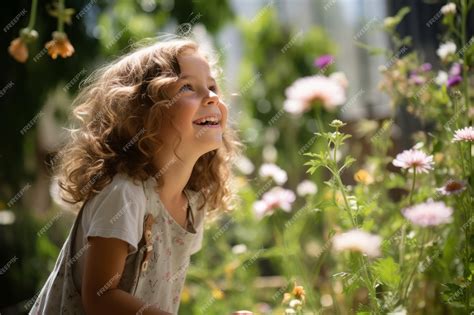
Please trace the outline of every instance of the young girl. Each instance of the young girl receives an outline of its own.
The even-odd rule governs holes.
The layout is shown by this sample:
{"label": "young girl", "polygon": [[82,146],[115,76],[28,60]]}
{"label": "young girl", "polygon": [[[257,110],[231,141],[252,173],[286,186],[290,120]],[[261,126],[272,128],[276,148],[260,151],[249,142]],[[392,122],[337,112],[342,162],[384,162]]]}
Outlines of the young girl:
{"label": "young girl", "polygon": [[72,130],[71,141],[61,150],[57,173],[63,200],[82,206],[53,270],[29,314],[177,314],[180,297],[191,255],[200,250],[201,246],[205,213],[215,209],[228,210],[230,201],[231,163],[242,147],[234,131],[228,127],[228,107],[222,102],[216,81],[214,65],[195,42],[187,39],[174,39],[138,49],[94,73],[76,100],[77,106],[73,112],[80,122],[79,128]]}

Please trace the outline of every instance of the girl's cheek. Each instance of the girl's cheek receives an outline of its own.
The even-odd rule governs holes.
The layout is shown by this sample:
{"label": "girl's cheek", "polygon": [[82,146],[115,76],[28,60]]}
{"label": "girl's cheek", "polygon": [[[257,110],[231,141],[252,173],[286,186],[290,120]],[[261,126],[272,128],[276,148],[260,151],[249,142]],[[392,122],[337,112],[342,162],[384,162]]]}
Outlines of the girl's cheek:
{"label": "girl's cheek", "polygon": [[228,106],[224,103],[222,103],[221,110],[222,114],[225,119],[225,123],[227,122],[228,112]]}

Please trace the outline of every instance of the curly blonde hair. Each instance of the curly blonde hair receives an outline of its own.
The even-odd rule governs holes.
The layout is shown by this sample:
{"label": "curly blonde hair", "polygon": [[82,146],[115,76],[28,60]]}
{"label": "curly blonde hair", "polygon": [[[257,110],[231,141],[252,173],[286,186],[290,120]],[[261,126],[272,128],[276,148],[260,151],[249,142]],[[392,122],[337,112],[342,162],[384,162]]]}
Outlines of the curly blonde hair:
{"label": "curly blonde hair", "polygon": [[[162,112],[163,106],[169,106],[173,100],[168,97],[164,88],[177,81],[180,71],[177,57],[183,52],[190,49],[196,51],[202,50],[195,41],[188,39],[174,39],[138,48],[107,65],[98,69],[81,84],[81,90],[74,102],[73,119],[79,123],[77,127],[70,129],[71,139],[58,153],[58,162],[55,166],[54,173],[61,189],[60,195],[63,200],[74,205],[81,205],[103,189],[117,173],[125,173],[135,181],[145,180],[159,172],[153,164],[152,152],[158,152],[163,145],[158,133],[160,124],[165,117]],[[204,200],[199,209],[208,204],[209,211],[218,209],[225,211],[233,208],[233,195],[230,186],[232,179],[232,165],[235,157],[240,154],[243,145],[238,139],[236,131],[228,127],[223,131],[223,145],[217,149],[206,153],[197,160],[186,188],[203,192]],[[205,55],[213,71],[220,70],[210,54]],[[163,185],[163,177],[157,176],[158,188]]]}

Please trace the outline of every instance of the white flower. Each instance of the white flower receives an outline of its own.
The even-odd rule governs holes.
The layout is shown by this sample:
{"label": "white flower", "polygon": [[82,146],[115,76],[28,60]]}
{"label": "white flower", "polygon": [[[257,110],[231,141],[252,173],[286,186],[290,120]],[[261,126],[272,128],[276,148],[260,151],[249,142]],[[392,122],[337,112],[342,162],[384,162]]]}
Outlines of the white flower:
{"label": "white flower", "polygon": [[268,163],[272,163],[277,160],[278,156],[278,151],[275,147],[275,146],[271,144],[268,144],[264,146],[262,150],[262,156],[264,161]]}
{"label": "white flower", "polygon": [[0,210],[0,226],[3,225],[9,225],[14,223],[16,218],[14,212],[10,210],[4,209],[5,210]]}
{"label": "white flower", "polygon": [[244,174],[247,175],[251,174],[254,170],[254,166],[250,159],[249,159],[245,156],[241,155],[237,157],[234,163],[239,171]]}
{"label": "white flower", "polygon": [[309,110],[312,102],[317,100],[321,101],[322,105],[328,110],[333,110],[336,106],[341,105],[346,101],[346,95],[344,87],[336,80],[342,80],[339,75],[339,79],[331,79],[321,75],[314,75],[316,76],[304,77],[297,80],[290,86],[286,89],[285,93],[287,98],[283,106],[285,111],[295,114],[299,114],[305,111]]}
{"label": "white flower", "polygon": [[354,196],[348,196],[347,198],[349,206],[349,208],[353,211],[358,211],[359,207],[357,200],[358,199]]}
{"label": "white flower", "polygon": [[301,196],[316,194],[317,190],[317,187],[312,181],[308,180],[303,180],[297,187],[297,193],[300,197]]}
{"label": "white flower", "polygon": [[308,109],[308,104],[298,100],[294,100],[288,99],[284,101],[283,107],[286,112],[293,114],[300,114]]}
{"label": "white flower", "polygon": [[469,142],[473,142],[474,140],[474,128],[473,126],[469,126],[461,129],[456,130],[452,142],[465,141]]}
{"label": "white flower", "polygon": [[407,310],[401,306],[398,307],[393,311],[387,313],[387,315],[407,315]]}
{"label": "white flower", "polygon": [[428,226],[434,226],[442,224],[452,222],[452,217],[453,209],[445,205],[444,202],[437,202],[430,200],[424,203],[413,206],[402,210],[403,215],[410,221],[414,224],[425,227]]}
{"label": "white flower", "polygon": [[456,4],[451,2],[452,3],[448,3],[441,8],[440,11],[445,15],[451,14],[455,14],[456,12]]}
{"label": "white flower", "polygon": [[433,164],[434,164],[432,155],[428,156],[422,151],[414,149],[409,149],[411,150],[406,150],[396,156],[396,157],[392,162],[394,166],[399,167],[406,169],[409,169],[409,172],[413,172],[413,169],[415,169],[417,173],[422,172],[428,173],[428,171],[433,169]]}
{"label": "white flower", "polygon": [[434,80],[437,85],[441,86],[446,84],[448,80],[448,73],[444,71],[439,71],[435,79]]}
{"label": "white flower", "polygon": [[244,244],[237,244],[232,247],[232,252],[235,254],[241,254],[246,252],[247,250],[247,246]]}
{"label": "white flower", "polygon": [[295,310],[291,308],[287,308],[286,310],[285,308],[285,315],[296,314],[296,311]]}
{"label": "white flower", "polygon": [[455,43],[450,41],[440,45],[440,46],[437,50],[437,54],[440,58],[443,61],[447,59],[447,57],[455,53],[456,51],[456,47]]}
{"label": "white flower", "polygon": [[340,72],[335,72],[330,75],[329,78],[336,81],[338,83],[345,89],[347,89],[348,85],[348,80],[344,72],[342,72],[338,71]]}
{"label": "white flower", "polygon": [[290,212],[292,203],[295,201],[296,197],[294,193],[290,190],[285,189],[277,186],[273,188],[269,191],[262,195],[262,199],[255,202],[253,206],[254,212],[259,219],[268,214],[272,214],[275,209],[280,208],[286,212]]}
{"label": "white flower", "polygon": [[259,170],[259,175],[262,177],[271,177],[276,183],[280,185],[284,184],[287,180],[288,179],[286,171],[285,171],[276,165],[271,163],[265,163],[263,164],[262,164]]}
{"label": "white flower", "polygon": [[296,299],[292,299],[289,303],[289,306],[294,309],[302,305],[302,302],[300,300]]}
{"label": "white flower", "polygon": [[361,230],[355,229],[335,236],[334,235],[333,246],[336,251],[345,251],[347,250],[359,252],[369,255],[367,256],[375,257],[380,255],[380,247],[382,240],[380,236],[371,234]]}

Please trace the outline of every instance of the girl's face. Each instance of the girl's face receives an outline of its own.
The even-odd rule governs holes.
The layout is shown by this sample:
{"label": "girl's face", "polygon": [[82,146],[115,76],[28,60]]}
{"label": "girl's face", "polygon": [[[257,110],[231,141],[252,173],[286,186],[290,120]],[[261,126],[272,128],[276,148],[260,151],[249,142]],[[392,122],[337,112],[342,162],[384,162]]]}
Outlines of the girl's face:
{"label": "girl's face", "polygon": [[[227,121],[227,107],[218,97],[218,87],[214,78],[212,77],[209,65],[205,58],[195,51],[186,51],[178,57],[181,73],[177,82],[176,82],[166,89],[171,100],[171,105],[164,110],[169,114],[169,119],[164,119],[160,132],[163,142],[173,145],[178,138],[177,129],[181,135],[182,141],[177,149],[177,152],[186,156],[198,157],[210,151],[217,149],[222,143],[222,137]],[[207,125],[203,123],[202,118],[209,118]],[[174,125],[176,129],[171,126]]]}

